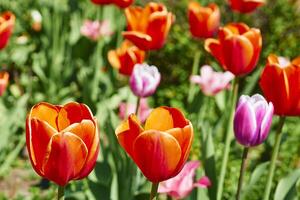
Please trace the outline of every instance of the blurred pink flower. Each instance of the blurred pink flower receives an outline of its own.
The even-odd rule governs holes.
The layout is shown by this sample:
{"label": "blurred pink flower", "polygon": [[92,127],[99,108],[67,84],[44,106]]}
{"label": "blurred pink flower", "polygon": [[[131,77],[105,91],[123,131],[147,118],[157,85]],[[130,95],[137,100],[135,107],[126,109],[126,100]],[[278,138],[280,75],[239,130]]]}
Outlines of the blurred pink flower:
{"label": "blurred pink flower", "polygon": [[211,186],[211,183],[208,177],[205,176],[200,178],[198,181],[194,182],[194,178],[196,174],[196,169],[200,166],[200,162],[198,161],[190,161],[185,164],[185,165],[180,173],[176,176],[166,181],[160,183],[158,190],[159,193],[165,193],[172,197],[176,199],[181,199],[187,197],[192,191],[195,187],[207,188],[207,187]]}
{"label": "blurred pink flower", "polygon": [[[136,105],[134,104],[128,104],[124,102],[121,102],[119,106],[119,116],[121,120],[123,120],[127,118],[130,114],[135,113]],[[142,121],[140,122],[144,123],[148,116],[152,110],[152,109],[149,108],[148,103],[146,98],[141,98],[140,103],[140,105],[138,113],[138,118]]]}
{"label": "blurred pink flower", "polygon": [[228,71],[223,73],[224,72],[217,72],[213,71],[212,67],[208,65],[205,65],[201,68],[200,73],[202,75],[192,75],[190,79],[191,82],[197,84],[201,87],[202,92],[206,95],[210,96],[214,96],[215,95],[221,91],[230,87],[230,81],[235,77],[232,73]]}
{"label": "blurred pink flower", "polygon": [[113,34],[113,33],[110,28],[110,25],[108,20],[101,21],[97,21],[85,20],[81,28],[81,34],[92,40],[96,41],[97,40],[101,37],[105,36],[109,36]]}

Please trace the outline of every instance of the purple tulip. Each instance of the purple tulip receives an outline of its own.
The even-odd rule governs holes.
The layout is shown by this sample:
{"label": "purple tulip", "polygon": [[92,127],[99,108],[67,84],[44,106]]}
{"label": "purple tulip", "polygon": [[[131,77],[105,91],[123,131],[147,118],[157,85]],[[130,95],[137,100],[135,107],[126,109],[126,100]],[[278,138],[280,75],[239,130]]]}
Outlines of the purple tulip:
{"label": "purple tulip", "polygon": [[244,95],[241,96],[238,103],[234,118],[234,128],[235,136],[238,142],[243,145],[247,147],[256,146],[260,144],[267,138],[270,128],[272,122],[272,118],[274,109],[272,102],[268,103],[264,98],[264,97],[258,94],[256,94],[251,97]]}
{"label": "purple tulip", "polygon": [[158,70],[155,66],[150,66],[147,64],[136,64],[130,77],[130,86],[132,91],[136,96],[141,97],[147,97],[152,95],[156,90],[160,82],[161,76]]}

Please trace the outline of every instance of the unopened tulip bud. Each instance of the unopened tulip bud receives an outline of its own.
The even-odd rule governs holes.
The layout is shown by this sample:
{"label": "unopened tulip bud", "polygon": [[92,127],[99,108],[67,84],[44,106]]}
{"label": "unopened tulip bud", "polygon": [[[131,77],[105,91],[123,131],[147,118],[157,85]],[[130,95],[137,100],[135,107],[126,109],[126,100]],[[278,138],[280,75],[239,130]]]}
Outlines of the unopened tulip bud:
{"label": "unopened tulip bud", "polygon": [[263,96],[256,94],[251,97],[244,95],[241,96],[239,100],[234,118],[234,130],[235,136],[238,142],[243,145],[247,147],[256,146],[262,143],[267,137],[269,133],[270,127],[272,122],[272,118],[274,109],[273,105],[270,101],[269,103],[265,100]]}
{"label": "unopened tulip bud", "polygon": [[136,64],[134,67],[133,71],[130,78],[130,86],[132,91],[136,96],[141,97],[147,97],[153,95],[160,82],[161,76],[156,66],[150,66],[147,64]]}

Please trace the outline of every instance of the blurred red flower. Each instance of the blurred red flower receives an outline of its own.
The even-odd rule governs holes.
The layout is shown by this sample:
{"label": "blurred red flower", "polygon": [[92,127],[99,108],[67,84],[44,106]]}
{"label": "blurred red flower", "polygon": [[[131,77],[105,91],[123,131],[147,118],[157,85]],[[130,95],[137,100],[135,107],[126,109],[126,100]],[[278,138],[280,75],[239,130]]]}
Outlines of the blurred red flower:
{"label": "blurred red flower", "polygon": [[15,22],[15,15],[12,13],[8,11],[3,13],[2,13],[0,17],[0,50],[6,47],[7,44],[13,30]]}

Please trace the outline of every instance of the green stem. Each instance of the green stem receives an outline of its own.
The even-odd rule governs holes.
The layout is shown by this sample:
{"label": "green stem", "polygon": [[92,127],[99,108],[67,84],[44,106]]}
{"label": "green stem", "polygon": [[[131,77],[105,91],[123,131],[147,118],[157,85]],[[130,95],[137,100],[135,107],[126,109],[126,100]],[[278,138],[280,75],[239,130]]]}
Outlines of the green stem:
{"label": "green stem", "polygon": [[63,186],[58,186],[58,189],[57,200],[64,200],[64,193],[65,187]]}
{"label": "green stem", "polygon": [[225,146],[222,163],[221,168],[220,176],[219,178],[217,194],[217,200],[221,200],[223,191],[223,186],[225,178],[227,165],[228,164],[228,160],[230,149],[230,145],[232,137],[233,129],[233,120],[235,108],[238,92],[238,83],[239,81],[237,76],[234,81],[234,82],[231,95],[231,102],[230,115],[229,122],[226,134],[225,145]]}
{"label": "green stem", "polygon": [[[192,75],[194,75],[198,73],[199,68],[199,64],[201,55],[201,51],[196,51],[195,56],[194,54],[194,58],[192,70]],[[188,95],[188,102],[191,103],[191,101],[192,101],[195,94],[195,88],[196,86],[192,83],[190,83],[190,85]]]}
{"label": "green stem", "polygon": [[241,167],[240,169],[240,173],[238,185],[236,197],[236,200],[240,200],[240,197],[242,189],[244,174],[246,166],[246,161],[248,154],[248,152],[249,148],[247,147],[245,147],[243,152],[242,161]]}
{"label": "green stem", "polygon": [[137,100],[135,114],[137,117],[139,109],[140,105],[140,102],[141,98],[139,97],[137,97]]}
{"label": "green stem", "polygon": [[156,197],[157,200],[157,192],[159,184],[160,183],[152,183],[151,191],[150,196],[150,200],[152,200]]}
{"label": "green stem", "polygon": [[269,198],[271,190],[272,184],[275,168],[276,161],[278,156],[279,149],[282,136],[282,129],[285,121],[285,117],[283,116],[281,116],[279,121],[279,125],[276,133],[275,144],[274,149],[272,155],[269,172],[268,176],[267,183],[264,194],[264,200],[269,200]]}

